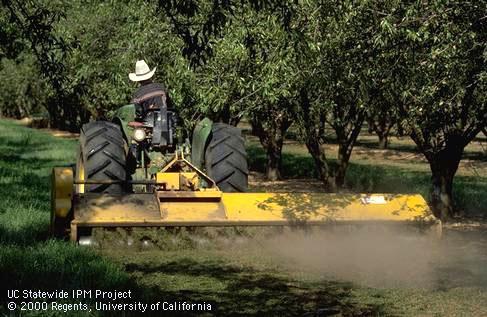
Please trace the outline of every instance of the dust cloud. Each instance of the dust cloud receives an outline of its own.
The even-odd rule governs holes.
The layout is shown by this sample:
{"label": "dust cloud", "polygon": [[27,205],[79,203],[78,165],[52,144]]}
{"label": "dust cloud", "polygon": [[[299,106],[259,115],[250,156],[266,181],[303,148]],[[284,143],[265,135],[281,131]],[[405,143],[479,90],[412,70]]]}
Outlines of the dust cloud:
{"label": "dust cloud", "polygon": [[445,290],[456,287],[476,287],[487,288],[487,230],[444,230],[441,240],[431,234],[423,233],[396,226],[374,227],[365,226],[357,230],[335,230],[331,228],[298,229],[282,228],[202,228],[174,230],[153,230],[133,228],[127,232],[123,230],[97,232],[96,239],[102,249],[118,248],[123,244],[127,250],[175,250],[186,249],[221,250],[231,258],[258,258],[264,263],[274,264],[292,273],[317,275],[329,280],[350,281],[361,285],[380,288],[403,288],[407,287],[441,289]]}
{"label": "dust cloud", "polygon": [[303,232],[290,232],[272,237],[261,243],[262,247],[285,266],[297,273],[304,272],[320,273],[325,278],[356,282],[361,285],[384,288],[395,287],[419,287],[441,289],[475,286],[487,288],[487,232],[462,232],[446,231],[440,240],[424,234],[416,233],[407,234],[403,232],[387,231],[378,232],[362,230],[353,232],[329,232],[325,231]]}

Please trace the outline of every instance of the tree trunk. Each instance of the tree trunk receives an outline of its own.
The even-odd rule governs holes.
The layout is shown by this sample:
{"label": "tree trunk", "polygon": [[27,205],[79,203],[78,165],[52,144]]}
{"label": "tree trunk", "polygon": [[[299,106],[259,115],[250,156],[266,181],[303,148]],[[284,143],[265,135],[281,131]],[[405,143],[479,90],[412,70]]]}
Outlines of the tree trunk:
{"label": "tree trunk", "polygon": [[368,129],[368,133],[371,134],[375,131],[375,124],[374,119],[370,118],[367,121]]}
{"label": "tree trunk", "polygon": [[445,171],[439,170],[432,173],[431,203],[435,216],[443,220],[447,220],[453,216],[453,200],[452,196],[453,176]]}
{"label": "tree trunk", "polygon": [[397,134],[399,137],[403,137],[405,134],[404,128],[399,122],[397,125]]}
{"label": "tree trunk", "polygon": [[449,220],[454,214],[453,191],[453,180],[459,165],[463,152],[464,146],[459,142],[448,142],[446,146],[436,154],[432,154],[427,156],[432,174],[432,185],[430,194],[432,210],[435,216],[443,220]]}
{"label": "tree trunk", "polygon": [[320,144],[317,138],[310,138],[306,143],[307,148],[309,152],[313,158],[318,174],[319,178],[323,183],[326,191],[331,192],[337,191],[336,190],[335,182],[329,177],[329,167],[327,163],[324,144]]}
{"label": "tree trunk", "polygon": [[394,122],[389,117],[385,116],[379,119],[378,122],[373,122],[373,128],[379,139],[378,147],[381,149],[387,149],[388,145],[388,137],[390,133],[392,126],[393,128]]}
{"label": "tree trunk", "polygon": [[345,179],[347,168],[348,170],[349,161],[352,151],[362,127],[363,119],[358,119],[354,124],[351,130],[347,130],[344,126],[335,126],[334,129],[337,136],[338,146],[338,165],[336,170],[334,179],[336,188],[342,188],[345,183]]}
{"label": "tree trunk", "polygon": [[49,117],[49,127],[52,128],[60,128],[61,123],[61,119],[60,110],[58,104],[57,105],[58,100],[56,98],[52,98],[48,100],[47,106],[47,110]]}
{"label": "tree trunk", "polygon": [[251,121],[253,133],[258,136],[261,144],[266,152],[266,178],[271,181],[281,179],[282,155],[282,149],[285,133],[291,124],[291,120],[288,119],[285,113],[274,113],[277,111],[273,111],[271,117],[263,117],[257,114]]}
{"label": "tree trunk", "polygon": [[379,144],[378,142],[379,149],[387,149],[388,145],[388,134],[378,134],[379,140]]}
{"label": "tree trunk", "polygon": [[[482,130],[482,131],[485,137],[487,137],[487,127],[483,129]],[[482,145],[482,148],[485,156],[486,155],[487,157],[487,147],[483,147]]]}
{"label": "tree trunk", "polygon": [[348,147],[346,144],[339,144],[338,155],[338,164],[337,169],[335,173],[335,184],[337,188],[341,188],[344,186],[345,182],[346,171],[347,171],[349,160],[351,153],[351,149],[349,152]]}
{"label": "tree trunk", "polygon": [[432,209],[435,216],[443,220],[449,220],[454,214],[453,194],[452,191],[454,175],[458,166],[459,160],[451,160],[448,167],[441,164],[431,164],[432,175],[431,200]]}
{"label": "tree trunk", "polygon": [[271,181],[275,181],[276,180],[281,179],[282,155],[282,138],[279,140],[272,138],[269,143],[267,147],[267,157],[266,174],[266,178]]}

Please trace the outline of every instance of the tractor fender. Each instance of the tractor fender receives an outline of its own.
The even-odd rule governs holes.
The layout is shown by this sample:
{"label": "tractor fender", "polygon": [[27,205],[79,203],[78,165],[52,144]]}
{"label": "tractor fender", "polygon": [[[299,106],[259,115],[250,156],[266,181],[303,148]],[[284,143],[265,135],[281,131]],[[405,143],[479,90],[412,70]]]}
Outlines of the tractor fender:
{"label": "tractor fender", "polygon": [[213,122],[209,118],[205,118],[199,122],[195,127],[193,131],[191,149],[191,161],[197,168],[201,169],[204,167],[205,153],[207,143],[212,130]]}
{"label": "tractor fender", "polygon": [[115,114],[112,118],[112,122],[118,124],[121,128],[123,135],[127,142],[127,144],[130,144],[131,139],[133,132],[133,128],[129,127],[128,123],[135,120],[136,113],[134,104],[128,104],[116,110]]}

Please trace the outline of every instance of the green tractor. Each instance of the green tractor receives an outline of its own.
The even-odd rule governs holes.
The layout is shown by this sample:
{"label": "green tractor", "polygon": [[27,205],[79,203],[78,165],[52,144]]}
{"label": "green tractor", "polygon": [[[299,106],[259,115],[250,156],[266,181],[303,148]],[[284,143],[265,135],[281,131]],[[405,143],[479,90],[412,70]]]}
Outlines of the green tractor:
{"label": "green tractor", "polygon": [[96,227],[184,227],[207,226],[268,226],[309,225],[367,223],[372,222],[438,224],[421,195],[365,194],[284,193],[246,193],[248,186],[248,168],[244,141],[239,128],[205,119],[197,124],[192,135],[192,143],[185,139],[174,113],[163,107],[146,112],[143,116],[136,116],[135,105],[127,105],[117,111],[112,121],[95,121],[83,125],[80,135],[78,157],[75,167],[57,167],[53,168],[51,226],[54,233],[59,236],[69,235],[72,241],[80,242]]}
{"label": "green tractor", "polygon": [[[177,152],[188,157],[193,166],[206,173],[223,192],[246,192],[248,185],[248,171],[245,146],[240,129],[223,123],[214,123],[207,117],[197,124],[194,130],[191,144],[185,139],[174,112],[167,111],[166,118],[161,118],[161,111],[157,110],[148,112],[144,118],[136,121],[135,106],[131,104],[121,108],[116,112],[112,122],[100,121],[90,122],[82,127],[80,135],[80,148],[76,171],[83,181],[111,180],[115,182],[102,184],[92,184],[88,188],[84,188],[87,192],[117,194],[135,191],[151,191],[153,186],[142,184],[137,190],[133,187],[139,181],[143,182],[155,178],[157,173],[164,169]],[[186,167],[180,171],[192,172],[191,168]],[[202,182],[202,186],[209,185]]]}

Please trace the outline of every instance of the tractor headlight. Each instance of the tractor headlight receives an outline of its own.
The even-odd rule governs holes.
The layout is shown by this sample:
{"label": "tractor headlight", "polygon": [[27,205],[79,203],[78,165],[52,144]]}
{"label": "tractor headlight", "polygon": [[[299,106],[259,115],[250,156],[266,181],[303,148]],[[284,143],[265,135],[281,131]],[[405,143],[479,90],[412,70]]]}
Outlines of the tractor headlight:
{"label": "tractor headlight", "polygon": [[139,129],[135,129],[133,133],[133,137],[137,142],[141,142],[141,141],[145,140],[146,136],[146,133],[144,129],[143,129],[137,128]]}

